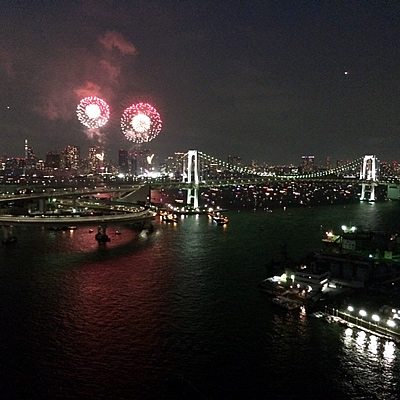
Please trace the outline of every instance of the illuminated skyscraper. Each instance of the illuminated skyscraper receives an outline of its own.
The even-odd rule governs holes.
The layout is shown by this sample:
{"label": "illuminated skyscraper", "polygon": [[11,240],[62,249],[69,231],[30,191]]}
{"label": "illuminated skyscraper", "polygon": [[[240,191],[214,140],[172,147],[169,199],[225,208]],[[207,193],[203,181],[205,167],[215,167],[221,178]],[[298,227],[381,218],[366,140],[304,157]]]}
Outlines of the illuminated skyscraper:
{"label": "illuminated skyscraper", "polygon": [[171,174],[177,179],[181,178],[183,171],[183,167],[185,160],[185,153],[181,152],[175,152],[174,155],[169,157],[165,160],[166,170],[167,173]]}
{"label": "illuminated skyscraper", "polygon": [[88,167],[89,171],[93,173],[97,172],[101,172],[104,166],[104,151],[98,146],[94,146],[96,147],[91,147],[89,148],[88,161]]}
{"label": "illuminated skyscraper", "polygon": [[25,139],[24,146],[25,166],[25,170],[30,170],[35,169],[36,163],[36,157],[33,148],[28,145],[28,141],[29,140]]}
{"label": "illuminated skyscraper", "polygon": [[62,160],[63,168],[71,170],[78,170],[80,166],[80,148],[76,146],[67,146],[64,150],[62,154]]}

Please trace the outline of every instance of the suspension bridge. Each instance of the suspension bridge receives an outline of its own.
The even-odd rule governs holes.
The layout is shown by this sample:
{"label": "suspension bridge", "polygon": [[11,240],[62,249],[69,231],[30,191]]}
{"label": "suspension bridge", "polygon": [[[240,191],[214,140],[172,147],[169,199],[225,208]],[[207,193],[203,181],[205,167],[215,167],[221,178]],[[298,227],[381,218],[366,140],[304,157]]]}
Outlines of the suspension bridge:
{"label": "suspension bridge", "polygon": [[145,188],[162,189],[174,188],[187,190],[186,204],[198,208],[199,188],[263,184],[273,182],[323,182],[357,184],[361,186],[361,193],[360,200],[376,201],[376,189],[378,185],[386,185],[391,198],[400,199],[400,183],[382,176],[380,172],[380,163],[375,155],[365,155],[338,167],[306,173],[289,173],[281,174],[238,165],[234,165],[197,150],[188,150],[180,160],[180,180],[166,177],[158,178],[142,178],[130,184],[114,182],[100,187],[80,189],[76,188],[52,188],[46,187],[41,193],[37,191],[28,194],[0,195],[0,202],[19,201],[30,201],[35,200],[39,202],[39,211],[46,211],[46,203],[49,198],[71,198],[75,207],[77,199],[94,195],[105,194],[112,194],[112,198],[117,201],[128,201],[140,190]]}
{"label": "suspension bridge", "polygon": [[278,182],[293,181],[316,181],[345,182],[361,185],[361,195],[360,200],[376,201],[376,187],[379,185],[391,185],[392,189],[396,188],[398,192],[399,187],[394,183],[382,178],[380,172],[380,162],[375,155],[366,155],[357,159],[335,168],[306,173],[299,173],[279,174],[271,172],[262,171],[252,168],[231,164],[220,160],[197,150],[189,150],[182,158],[182,182],[184,188],[187,189],[187,204],[198,208],[198,187],[233,185],[238,184],[254,184],[274,181]]}
{"label": "suspension bridge", "polygon": [[[0,202],[30,202],[35,201],[39,204],[38,211],[43,214],[43,218],[29,218],[25,216],[0,215],[0,224],[4,229],[8,229],[14,225],[53,224],[65,224],[67,219],[45,215],[49,198],[69,198],[73,207],[94,195],[105,194],[110,194],[115,202],[129,202],[132,195],[143,189],[148,192],[149,188],[157,189],[168,188],[183,189],[187,190],[186,204],[195,208],[199,208],[199,188],[265,184],[272,182],[323,182],[356,184],[361,186],[361,193],[360,200],[376,201],[376,188],[380,185],[387,185],[388,198],[400,199],[400,182],[390,178],[382,176],[380,169],[380,163],[375,155],[366,155],[358,158],[339,167],[306,173],[295,173],[281,174],[233,164],[223,161],[197,150],[190,150],[181,157],[180,180],[166,178],[139,179],[132,184],[111,183],[100,187],[80,189],[76,188],[45,188],[42,193],[36,192],[27,194],[1,195]],[[121,215],[114,212],[113,205],[109,205],[108,216],[92,217],[81,216],[74,219],[74,224],[102,223],[102,232],[105,233],[105,223],[122,222],[134,222],[145,224],[154,218],[154,213],[146,209],[125,210]]]}

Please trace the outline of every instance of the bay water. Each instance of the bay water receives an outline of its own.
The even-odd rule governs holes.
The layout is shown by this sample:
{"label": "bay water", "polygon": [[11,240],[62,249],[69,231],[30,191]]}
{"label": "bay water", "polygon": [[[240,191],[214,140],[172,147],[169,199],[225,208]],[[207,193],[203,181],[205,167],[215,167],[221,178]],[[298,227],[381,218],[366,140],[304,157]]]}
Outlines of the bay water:
{"label": "bay water", "polygon": [[108,227],[111,243],[99,246],[90,230],[97,227],[80,227],[73,231],[50,231],[44,228],[17,227],[18,243],[0,246],[0,315],[1,399],[338,399],[398,399],[400,395],[400,352],[394,343],[313,318],[306,312],[276,310],[267,295],[256,287],[266,276],[266,265],[273,259],[279,259],[283,243],[292,259],[296,259],[321,248],[326,229],[338,231],[343,224],[381,231],[400,231],[400,203],[388,201],[374,204],[368,203],[276,210],[272,212],[228,211],[229,223],[226,227],[218,226],[205,215],[182,217],[177,224],[167,224],[155,219],[153,233],[135,231],[126,226]]}

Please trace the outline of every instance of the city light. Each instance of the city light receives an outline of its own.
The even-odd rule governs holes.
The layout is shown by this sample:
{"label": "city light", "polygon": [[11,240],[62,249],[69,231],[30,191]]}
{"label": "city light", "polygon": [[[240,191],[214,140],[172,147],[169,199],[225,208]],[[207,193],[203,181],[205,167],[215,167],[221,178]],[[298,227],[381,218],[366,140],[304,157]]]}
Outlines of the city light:
{"label": "city light", "polygon": [[372,320],[374,320],[375,322],[379,322],[380,321],[380,317],[378,315],[374,314],[373,316],[372,314],[372,318],[371,316]]}
{"label": "city light", "polygon": [[393,320],[388,320],[387,323],[388,326],[392,328],[393,328],[397,325],[396,324]]}

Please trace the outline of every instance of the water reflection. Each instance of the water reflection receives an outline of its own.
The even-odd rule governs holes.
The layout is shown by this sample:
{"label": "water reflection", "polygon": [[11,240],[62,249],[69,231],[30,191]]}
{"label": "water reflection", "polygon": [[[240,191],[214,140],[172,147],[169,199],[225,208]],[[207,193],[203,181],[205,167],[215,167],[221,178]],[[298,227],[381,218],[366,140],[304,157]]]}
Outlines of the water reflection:
{"label": "water reflection", "polygon": [[342,332],[342,353],[340,357],[342,368],[345,373],[348,387],[346,391],[355,396],[364,393],[370,396],[373,394],[373,398],[385,400],[390,399],[397,399],[397,391],[395,380],[398,373],[397,358],[398,360],[398,350],[394,342],[376,336],[363,331],[347,328]]}
{"label": "water reflection", "polygon": [[377,355],[378,353],[378,338],[376,336],[372,335],[370,337],[370,341],[368,347],[368,349],[372,354]]}
{"label": "water reflection", "polygon": [[[209,398],[226,399],[284,399],[372,399],[393,400],[399,398],[399,351],[393,342],[306,316],[307,310],[291,312],[274,308],[269,297],[257,290],[256,285],[265,275],[264,265],[269,259],[281,257],[281,244],[284,239],[291,257],[303,257],[305,251],[320,247],[320,225],[335,227],[346,221],[369,223],[375,228],[385,220],[395,221],[399,207],[386,204],[292,210],[291,214],[275,211],[271,213],[232,213],[227,230],[210,223],[205,216],[190,216],[173,225],[155,221],[155,233],[136,233],[122,227],[118,236],[110,229],[111,243],[100,247],[93,237],[97,228],[79,228],[73,232],[56,232],[21,229],[18,243],[12,247],[3,246],[0,256],[2,330],[4,338],[2,364],[7,366],[7,381],[14,387],[25,385],[30,372],[30,389],[46,393],[41,398],[75,398],[78,389],[83,398],[185,398],[180,391],[188,383],[179,382],[174,396],[166,396],[166,377],[181,375],[192,385],[200,388]],[[29,366],[29,372],[22,371],[20,365]],[[389,211],[379,218],[378,210]],[[9,360],[23,360],[10,366]],[[27,394],[16,398],[34,398]]]}
{"label": "water reflection", "polygon": [[385,357],[386,361],[390,363],[394,362],[396,355],[395,353],[396,349],[395,345],[393,342],[389,341],[387,341],[384,346],[384,350],[383,355]]}
{"label": "water reflection", "polygon": [[356,342],[359,347],[363,348],[366,342],[366,333],[363,331],[359,331],[357,334],[356,338]]}

